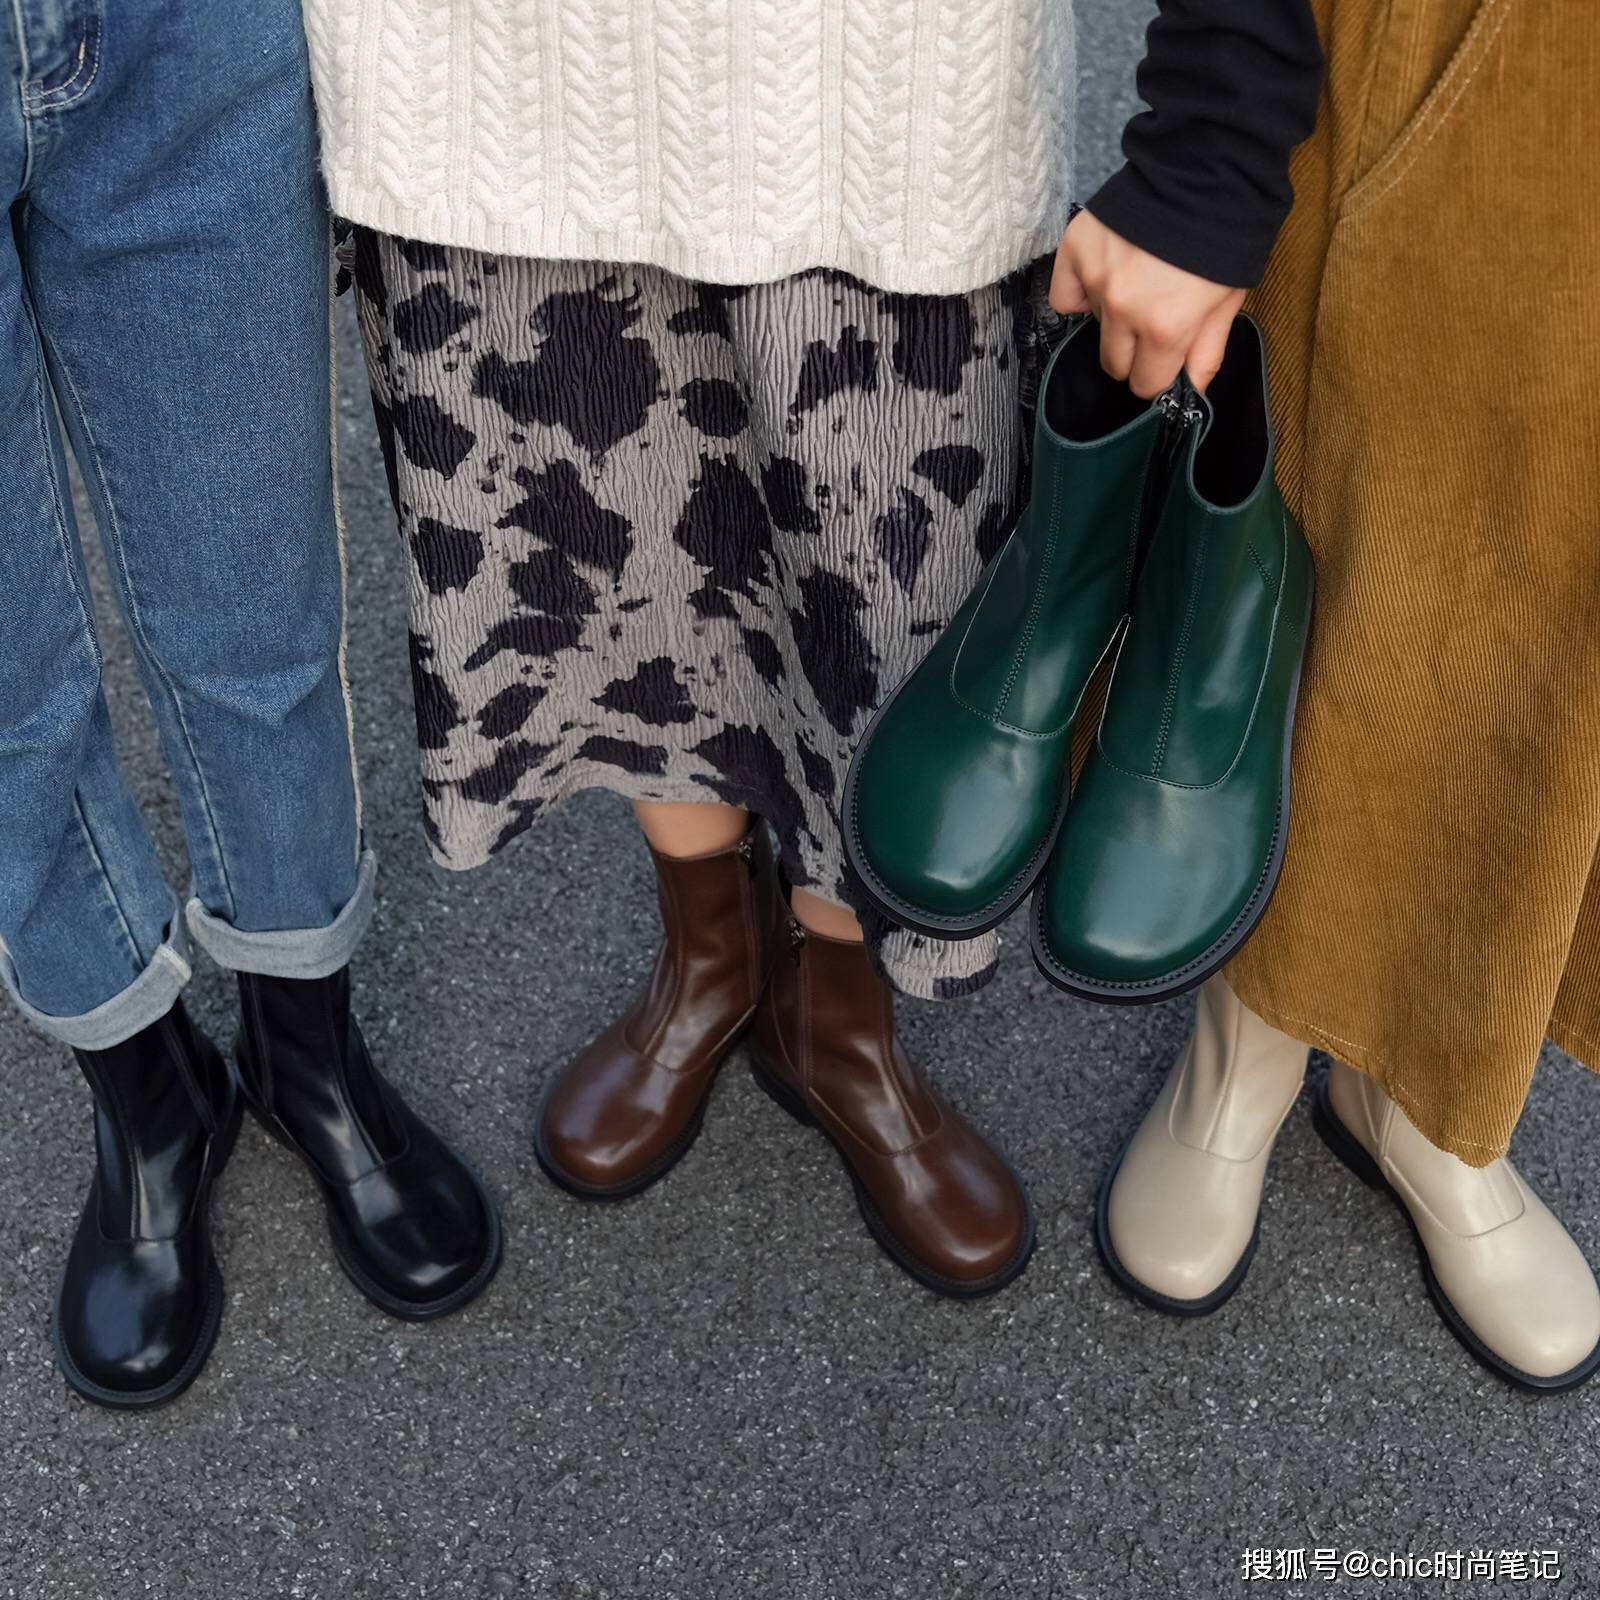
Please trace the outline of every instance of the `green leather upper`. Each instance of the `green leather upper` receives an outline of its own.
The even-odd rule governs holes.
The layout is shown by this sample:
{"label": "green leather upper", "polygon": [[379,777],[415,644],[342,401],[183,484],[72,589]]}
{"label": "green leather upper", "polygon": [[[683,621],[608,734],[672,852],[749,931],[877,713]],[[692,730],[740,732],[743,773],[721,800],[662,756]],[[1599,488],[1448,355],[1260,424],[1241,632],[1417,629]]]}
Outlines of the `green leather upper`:
{"label": "green leather upper", "polygon": [[[1080,776],[1068,824],[1055,848],[1042,892],[1038,930],[1046,954],[1068,977],[1111,988],[1170,987],[1217,955],[1269,893],[1288,819],[1286,762],[1297,677],[1305,643],[1313,576],[1309,552],[1275,485],[1259,332],[1242,317],[1229,351],[1230,380],[1213,384],[1219,410],[1209,429],[1193,428],[1183,464],[1152,538],[1115,668],[1098,739]],[[1253,482],[1242,496],[1223,505],[1208,497],[1208,455],[1252,451],[1237,410],[1248,406],[1261,432]]]}
{"label": "green leather upper", "polygon": [[1170,498],[1155,534],[1128,631],[1116,661],[1117,693],[1108,700],[1098,743],[1105,758],[1130,772],[1185,786],[1208,786],[1223,777],[1236,758],[1247,731],[1238,713],[1248,710],[1272,645],[1272,624],[1287,563],[1288,517],[1280,497],[1268,479],[1247,504],[1230,513],[1207,505],[1184,480]]}
{"label": "green leather upper", "polygon": [[1085,685],[1124,610],[1132,578],[1141,483],[1160,418],[1148,410],[1107,439],[1085,446],[1061,438],[1039,421],[1031,497],[1016,529],[979,584],[979,602],[967,625],[952,666],[950,689],[967,708],[1010,730],[1055,736],[1068,729]]}
{"label": "green leather upper", "polygon": [[1124,615],[1140,538],[1144,477],[1164,424],[1161,410],[1138,402],[1099,373],[1097,326],[1086,322],[1057,349],[1042,383],[1029,502],[1009,539],[926,657],[871,725],[853,767],[844,810],[854,859],[885,908],[905,921],[954,934],[980,925],[1038,870],[1066,800],[1072,724],[1086,685]]}

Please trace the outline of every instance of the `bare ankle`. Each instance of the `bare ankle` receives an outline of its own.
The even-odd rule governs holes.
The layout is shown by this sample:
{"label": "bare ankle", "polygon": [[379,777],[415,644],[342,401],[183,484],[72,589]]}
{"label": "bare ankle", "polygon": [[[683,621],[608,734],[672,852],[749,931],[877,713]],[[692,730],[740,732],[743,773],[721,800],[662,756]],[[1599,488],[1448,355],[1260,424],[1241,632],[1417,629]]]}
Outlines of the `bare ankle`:
{"label": "bare ankle", "polygon": [[636,800],[633,804],[634,813],[651,847],[661,855],[683,858],[707,855],[730,847],[743,837],[749,826],[749,813],[739,808],[713,803],[670,803]]}
{"label": "bare ankle", "polygon": [[797,888],[792,891],[791,908],[798,921],[809,930],[824,937],[853,942],[863,941],[863,931],[856,917],[844,906],[824,898],[806,889]]}

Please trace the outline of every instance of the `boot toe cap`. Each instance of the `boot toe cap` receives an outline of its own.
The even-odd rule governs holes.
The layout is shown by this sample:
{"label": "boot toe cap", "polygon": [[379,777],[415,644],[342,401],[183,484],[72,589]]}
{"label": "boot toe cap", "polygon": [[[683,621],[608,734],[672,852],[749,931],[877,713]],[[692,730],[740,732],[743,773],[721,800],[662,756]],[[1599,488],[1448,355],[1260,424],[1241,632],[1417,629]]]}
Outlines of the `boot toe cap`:
{"label": "boot toe cap", "polygon": [[494,1200],[454,1153],[437,1137],[414,1131],[407,1154],[378,1168],[333,1198],[334,1238],[347,1267],[369,1293],[398,1315],[428,1316],[452,1309],[484,1285],[499,1253],[500,1227]]}
{"label": "boot toe cap", "polygon": [[[961,923],[989,916],[1019,884],[1026,882],[1052,827],[1062,792],[1064,740],[1058,749],[1001,735],[984,723],[958,759],[948,749],[949,721],[937,775],[919,770],[927,761],[927,742],[919,740],[920,760],[896,754],[894,732],[882,733],[861,760],[848,824],[854,858],[880,894],[886,893],[929,921]],[[977,722],[958,710],[952,721]]]}
{"label": "boot toe cap", "polygon": [[711,1051],[704,1052],[710,1069],[676,1072],[666,1070],[628,1044],[620,1020],[584,1050],[554,1082],[540,1107],[535,1123],[534,1152],[548,1175],[570,1192],[597,1197],[621,1197],[645,1186],[672,1164],[694,1139],[715,1075],[716,1063]]}
{"label": "boot toe cap", "polygon": [[1174,1140],[1167,1131],[1165,1117],[1151,1114],[1109,1177],[1100,1215],[1101,1240],[1114,1265],[1151,1296],[1199,1308],[1230,1289],[1255,1237],[1261,1198],[1261,1165],[1225,1160]]}
{"label": "boot toe cap", "polygon": [[1152,1207],[1125,1200],[1119,1206],[1115,1186],[1106,1221],[1106,1238],[1118,1266],[1141,1286],[1158,1298],[1185,1303],[1205,1303],[1224,1289],[1249,1248],[1254,1232],[1253,1218],[1248,1229],[1212,1227],[1210,1219],[1168,1204]]}
{"label": "boot toe cap", "polygon": [[1032,1241],[1032,1228],[1025,1200],[1019,1192],[1002,1215],[995,1218],[991,1227],[976,1235],[946,1246],[935,1265],[940,1274],[955,1283],[975,1287],[998,1287],[1009,1280],[1021,1266]]}
{"label": "boot toe cap", "polygon": [[[373,1226],[351,1237],[363,1271],[395,1300],[425,1308],[460,1291],[481,1271],[491,1257],[494,1225],[486,1205],[475,1195],[468,1201],[438,1205],[424,1218],[419,1214],[396,1215],[391,1226]],[[422,1201],[411,1201],[408,1205],[420,1208]]]}
{"label": "boot toe cap", "polygon": [[93,1387],[133,1401],[173,1384],[190,1364],[205,1340],[214,1289],[210,1273],[197,1265],[195,1271],[169,1270],[150,1261],[151,1247],[134,1247],[135,1258],[119,1264],[99,1261],[92,1273],[76,1275],[70,1265],[56,1307],[56,1338],[70,1370]]}
{"label": "boot toe cap", "polygon": [[1034,1233],[1032,1210],[1024,1187],[1006,1162],[974,1133],[963,1126],[954,1140],[923,1165],[919,1181],[907,1182],[884,1218],[901,1250],[918,1262],[928,1275],[959,1293],[986,1292],[1003,1286],[1021,1271],[1031,1250]]}
{"label": "boot toe cap", "polygon": [[59,1336],[63,1352],[77,1373],[93,1387],[133,1400],[149,1392],[161,1390],[179,1376],[198,1342],[193,1332],[174,1338],[168,1330],[145,1338],[133,1331],[126,1341],[109,1335],[106,1329],[69,1328],[63,1324]]}
{"label": "boot toe cap", "polygon": [[1074,816],[1052,858],[1035,930],[1039,955],[1066,974],[1107,988],[1163,987],[1192,970],[1204,971],[1207,956],[1223,941],[1250,897],[1250,885],[1260,877],[1260,868],[1228,863],[1202,852],[1177,851],[1163,838],[1098,837],[1089,826],[1080,830]]}
{"label": "boot toe cap", "polygon": [[536,1129],[535,1147],[541,1164],[562,1186],[583,1193],[600,1195],[625,1192],[653,1167],[664,1148],[658,1129],[640,1126],[627,1130],[602,1131],[586,1121],[566,1119],[557,1111],[542,1114]]}
{"label": "boot toe cap", "polygon": [[1541,1382],[1561,1378],[1600,1359],[1600,1292],[1591,1269],[1574,1242],[1568,1250],[1541,1251],[1545,1263],[1540,1270],[1490,1282],[1470,1269],[1451,1271],[1449,1263],[1434,1262],[1438,1283],[1453,1309],[1472,1335],[1495,1358],[1517,1372]]}

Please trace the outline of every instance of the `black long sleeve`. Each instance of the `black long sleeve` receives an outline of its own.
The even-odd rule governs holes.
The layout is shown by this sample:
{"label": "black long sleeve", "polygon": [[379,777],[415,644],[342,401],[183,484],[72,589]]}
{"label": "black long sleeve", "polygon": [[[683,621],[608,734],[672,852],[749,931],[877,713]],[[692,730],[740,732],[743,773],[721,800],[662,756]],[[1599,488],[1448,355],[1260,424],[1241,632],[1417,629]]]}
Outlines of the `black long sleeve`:
{"label": "black long sleeve", "polygon": [[1256,284],[1292,201],[1288,155],[1313,130],[1324,60],[1308,0],[1161,0],[1160,13],[1151,23],[1136,85],[1148,108],[1130,120],[1121,141],[1126,162],[1087,203],[1087,209],[1115,233],[1173,265],[1234,288]]}

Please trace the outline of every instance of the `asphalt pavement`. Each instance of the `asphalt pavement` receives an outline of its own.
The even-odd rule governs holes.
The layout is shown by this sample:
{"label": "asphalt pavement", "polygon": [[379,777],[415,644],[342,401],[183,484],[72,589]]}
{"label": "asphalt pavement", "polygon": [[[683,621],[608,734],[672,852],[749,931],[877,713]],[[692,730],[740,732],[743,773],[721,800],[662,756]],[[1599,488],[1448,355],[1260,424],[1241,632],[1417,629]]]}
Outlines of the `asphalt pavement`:
{"label": "asphalt pavement", "polygon": [[[1089,1232],[1094,1189],[1186,1035],[1190,1004],[1112,1011],[1069,1002],[1034,974],[1021,936],[1008,937],[999,980],[975,999],[902,1008],[907,1043],[1030,1181],[1041,1244],[1026,1277],[1001,1296],[969,1306],[936,1299],[899,1274],[866,1237],[832,1151],[769,1104],[736,1059],[719,1085],[703,1138],[672,1177],[635,1202],[594,1208],[557,1192],[534,1164],[528,1122],[543,1083],[635,989],[652,954],[649,870],[624,805],[604,795],[581,797],[485,870],[456,877],[429,864],[419,836],[401,568],[346,310],[342,414],[352,607],[351,654],[370,833],[383,861],[381,908],[359,964],[358,1004],[395,1080],[475,1161],[502,1198],[508,1231],[504,1270],[483,1300],[442,1326],[404,1326],[370,1308],[331,1262],[318,1200],[290,1159],[248,1129],[219,1194],[228,1306],[212,1365],[180,1403],[145,1418],[104,1413],[71,1397],[53,1369],[46,1333],[49,1297],[89,1176],[88,1095],[64,1054],[0,1013],[0,1597],[19,1600],[396,1600],[514,1595],[579,1600],[839,1600],[1230,1595],[1242,1589],[1246,1550],[1307,1551],[1307,1580],[1255,1580],[1267,1593],[1600,1595],[1598,1389],[1548,1401],[1513,1394],[1467,1360],[1433,1315],[1401,1219],[1336,1165],[1312,1133],[1304,1100],[1285,1127],[1268,1182],[1260,1251],[1245,1289],[1211,1319],[1171,1321],[1130,1302],[1100,1268]],[[1550,1049],[1513,1151],[1527,1176],[1596,1257],[1600,1084]],[[1112,163],[1147,5],[1081,0],[1081,158],[1086,190]],[[1383,1555],[1559,1550],[1561,1582],[1317,1578],[1316,1549]],[[130,771],[181,882],[177,813],[121,639],[112,640],[107,671]],[[199,1018],[220,1040],[232,1037],[228,981],[206,966],[193,989]]]}

